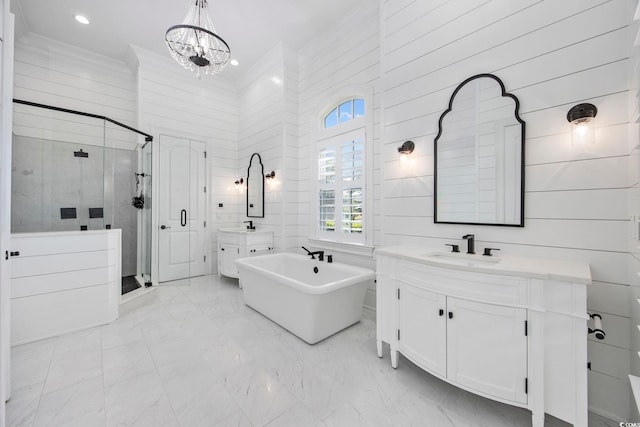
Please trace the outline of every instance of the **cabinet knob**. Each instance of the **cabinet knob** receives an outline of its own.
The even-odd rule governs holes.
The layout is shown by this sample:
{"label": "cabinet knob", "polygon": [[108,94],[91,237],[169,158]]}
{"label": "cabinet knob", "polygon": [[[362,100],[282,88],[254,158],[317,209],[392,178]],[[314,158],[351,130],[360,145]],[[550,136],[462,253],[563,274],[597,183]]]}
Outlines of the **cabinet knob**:
{"label": "cabinet knob", "polygon": [[224,249],[222,246],[221,251],[225,251],[225,247]]}
{"label": "cabinet knob", "polygon": [[448,318],[451,319],[453,318],[453,314],[452,312],[448,312]]}

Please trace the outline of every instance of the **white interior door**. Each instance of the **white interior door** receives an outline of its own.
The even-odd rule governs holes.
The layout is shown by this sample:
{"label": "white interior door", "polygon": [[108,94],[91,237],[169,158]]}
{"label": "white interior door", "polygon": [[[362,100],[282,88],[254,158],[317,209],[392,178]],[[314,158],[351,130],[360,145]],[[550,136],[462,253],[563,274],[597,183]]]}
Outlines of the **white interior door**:
{"label": "white interior door", "polygon": [[165,135],[161,135],[159,141],[159,170],[157,174],[159,187],[158,198],[158,212],[159,228],[158,232],[159,282],[164,282],[197,276],[205,273],[206,257],[206,236],[204,232],[206,211],[205,198],[205,185],[206,171],[204,143]]}

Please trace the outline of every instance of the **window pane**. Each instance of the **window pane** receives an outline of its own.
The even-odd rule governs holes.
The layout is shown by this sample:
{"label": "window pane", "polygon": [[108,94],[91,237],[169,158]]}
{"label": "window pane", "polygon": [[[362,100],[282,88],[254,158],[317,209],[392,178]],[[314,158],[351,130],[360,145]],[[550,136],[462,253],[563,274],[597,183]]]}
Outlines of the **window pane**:
{"label": "window pane", "polygon": [[319,230],[324,231],[335,231],[335,190],[320,190],[319,195]]}
{"label": "window pane", "polygon": [[334,126],[337,125],[338,119],[338,113],[337,108],[333,110],[325,117],[324,124],[324,128],[329,128]]}
{"label": "window pane", "polygon": [[362,233],[363,197],[362,199],[363,193],[362,188],[351,188],[343,190],[342,221],[342,233]]}
{"label": "window pane", "polygon": [[344,142],[341,147],[342,177],[342,181],[352,181],[362,179],[363,163],[364,156],[363,149],[363,139],[357,139],[352,141]]}
{"label": "window pane", "polygon": [[347,101],[339,106],[339,122],[342,123],[349,121],[353,119],[353,102],[351,101]]}
{"label": "window pane", "polygon": [[364,99],[355,99],[353,100],[354,106],[354,118],[360,117],[365,115],[365,104]]}
{"label": "window pane", "polygon": [[335,183],[336,155],[336,146],[328,146],[330,147],[320,148],[318,155],[318,178],[320,183],[323,184]]}

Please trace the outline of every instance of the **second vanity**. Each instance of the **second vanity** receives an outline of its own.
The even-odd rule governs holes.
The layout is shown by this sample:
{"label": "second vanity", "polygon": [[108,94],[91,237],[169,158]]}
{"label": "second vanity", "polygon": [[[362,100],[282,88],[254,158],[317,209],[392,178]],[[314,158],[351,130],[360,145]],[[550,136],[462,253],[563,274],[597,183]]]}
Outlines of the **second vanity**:
{"label": "second vanity", "polygon": [[222,228],[218,229],[218,276],[224,275],[228,277],[239,278],[238,269],[234,260],[245,257],[272,253],[274,249],[273,235],[273,231],[250,229],[240,227],[236,228]]}
{"label": "second vanity", "polygon": [[525,258],[473,255],[407,246],[396,246],[376,250],[377,276],[377,347],[379,357],[383,356],[383,342],[389,344],[392,367],[398,367],[398,352],[418,366],[443,380],[476,394],[531,410],[533,427],[543,427],[545,412],[577,426],[587,426],[587,328],[586,287],[591,281],[589,264]]}

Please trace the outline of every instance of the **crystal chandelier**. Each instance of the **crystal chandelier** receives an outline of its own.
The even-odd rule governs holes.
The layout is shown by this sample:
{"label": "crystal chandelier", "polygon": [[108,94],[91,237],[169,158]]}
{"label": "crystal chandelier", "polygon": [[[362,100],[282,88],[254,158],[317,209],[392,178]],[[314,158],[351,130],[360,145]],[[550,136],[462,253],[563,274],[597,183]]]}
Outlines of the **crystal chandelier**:
{"label": "crystal chandelier", "polygon": [[207,12],[207,0],[190,0],[192,4],[190,11],[182,24],[173,26],[166,31],[165,40],[173,58],[187,70],[196,71],[198,79],[202,74],[215,74],[219,72],[228,64],[230,57],[230,49],[227,43],[217,35],[212,22]]}

